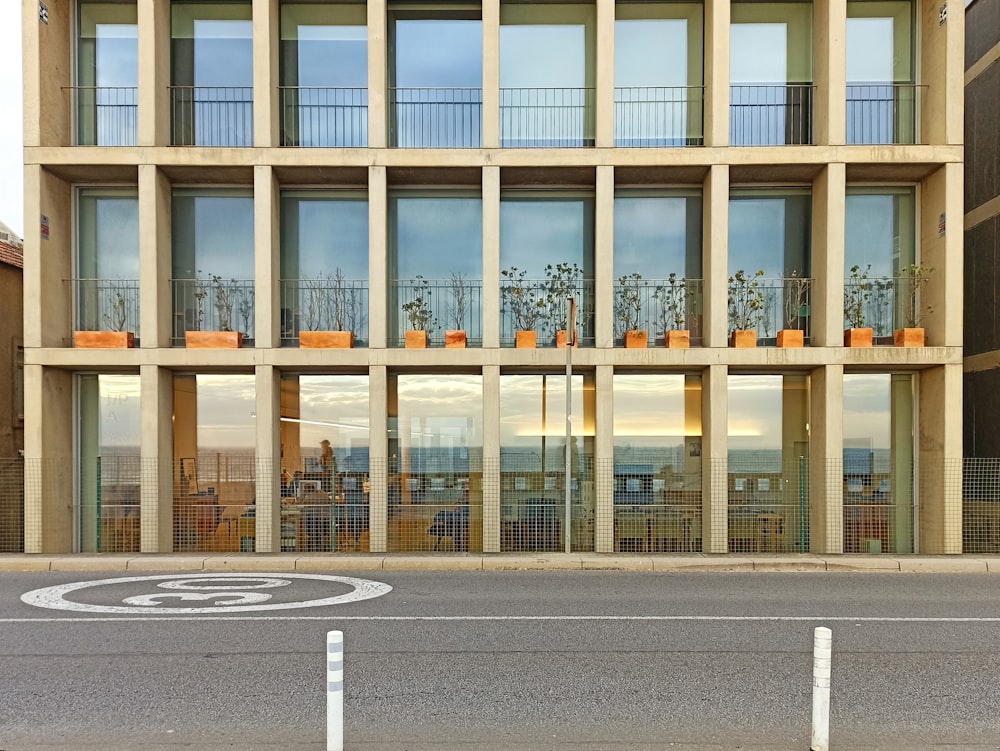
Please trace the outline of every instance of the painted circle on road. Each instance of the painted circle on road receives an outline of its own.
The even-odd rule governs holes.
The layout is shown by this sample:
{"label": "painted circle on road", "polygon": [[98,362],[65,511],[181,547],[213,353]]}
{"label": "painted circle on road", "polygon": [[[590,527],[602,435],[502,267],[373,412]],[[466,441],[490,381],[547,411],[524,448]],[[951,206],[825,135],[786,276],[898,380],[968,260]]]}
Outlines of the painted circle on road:
{"label": "painted circle on road", "polygon": [[[330,606],[376,598],[390,592],[393,587],[384,583],[359,578],[330,575],[287,573],[237,574],[189,574],[162,575],[114,578],[70,583],[33,590],[22,595],[21,600],[27,604],[42,608],[99,614],[137,615],[242,613]],[[94,604],[68,599],[67,595],[105,586],[156,583],[157,590],[122,598],[122,605]],[[292,587],[296,581],[327,583],[350,588],[349,592],[320,598],[271,602],[272,595],[260,590]],[[160,606],[163,601],[192,602],[192,607]]]}

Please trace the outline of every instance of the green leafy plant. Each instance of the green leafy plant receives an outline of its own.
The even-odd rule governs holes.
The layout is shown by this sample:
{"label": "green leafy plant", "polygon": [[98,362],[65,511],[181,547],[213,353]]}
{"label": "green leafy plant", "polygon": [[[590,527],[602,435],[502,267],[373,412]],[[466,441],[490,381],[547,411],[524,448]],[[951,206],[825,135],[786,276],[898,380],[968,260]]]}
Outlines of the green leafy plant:
{"label": "green leafy plant", "polygon": [[901,282],[906,285],[906,294],[902,302],[902,318],[906,327],[913,328],[920,327],[924,317],[933,313],[933,308],[929,305],[921,307],[920,302],[921,290],[929,280],[930,275],[936,270],[932,267],[916,264],[911,264],[901,269]]}
{"label": "green leafy plant", "polygon": [[546,311],[546,302],[541,296],[539,287],[534,281],[526,280],[527,272],[513,266],[508,269],[501,270],[502,281],[500,290],[505,310],[509,312],[515,331],[530,331],[535,329],[540,318]]}
{"label": "green leafy plant", "polygon": [[420,275],[416,275],[412,289],[415,296],[401,307],[407,317],[409,325],[412,330],[427,330],[431,326],[433,319],[430,303],[430,299],[432,292],[429,286],[429,282]]}
{"label": "green leafy plant", "polygon": [[644,287],[641,274],[637,273],[623,275],[618,278],[615,292],[614,315],[620,326],[620,336],[626,332],[639,330],[642,311],[642,291]]}
{"label": "green leafy plant", "polygon": [[860,328],[865,327],[866,318],[865,311],[866,306],[871,296],[872,286],[868,276],[871,266],[869,263],[863,271],[859,265],[851,266],[850,275],[845,286],[844,301],[844,307],[845,319],[849,328]]}
{"label": "green leafy plant", "polygon": [[232,317],[237,297],[240,293],[238,281],[234,279],[226,280],[217,275],[211,275],[214,298],[214,304],[220,331],[232,331]]}
{"label": "green leafy plant", "polygon": [[120,280],[110,280],[107,309],[103,315],[104,322],[110,330],[118,332],[123,331],[127,322],[127,300],[128,284]]}
{"label": "green leafy plant", "polygon": [[749,276],[745,270],[739,269],[728,280],[728,305],[731,330],[756,330],[764,314],[766,300],[763,292],[760,288],[760,281],[765,272],[761,269]]}
{"label": "green leafy plant", "polygon": [[665,285],[658,285],[655,290],[654,295],[658,302],[658,311],[657,322],[661,330],[665,331],[682,329],[686,323],[687,313],[687,284],[685,279],[678,278],[676,273],[670,273]]}
{"label": "green leafy plant", "polygon": [[550,323],[555,331],[567,330],[567,297],[579,296],[583,270],[576,264],[557,263],[556,265],[548,264],[545,269],[545,301]]}

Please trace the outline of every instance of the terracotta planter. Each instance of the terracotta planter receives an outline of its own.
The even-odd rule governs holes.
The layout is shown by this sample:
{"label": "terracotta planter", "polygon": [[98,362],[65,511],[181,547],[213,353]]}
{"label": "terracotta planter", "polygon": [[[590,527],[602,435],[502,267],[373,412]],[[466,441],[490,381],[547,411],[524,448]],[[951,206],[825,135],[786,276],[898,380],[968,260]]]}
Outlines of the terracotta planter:
{"label": "terracotta planter", "polygon": [[242,348],[243,333],[228,331],[186,331],[185,336],[186,348]]}
{"label": "terracotta planter", "polygon": [[894,345],[897,347],[923,347],[925,344],[925,330],[923,327],[909,328],[909,327],[894,331]]}
{"label": "terracotta planter", "polygon": [[624,344],[625,348],[647,348],[647,338],[648,332],[644,330],[631,330],[625,332],[624,339]]}
{"label": "terracotta planter", "polygon": [[531,330],[522,330],[516,332],[515,339],[515,344],[516,348],[526,348],[535,349],[537,346],[537,331]]}
{"label": "terracotta planter", "polygon": [[872,347],[873,333],[873,329],[869,327],[863,328],[853,328],[845,330],[844,335],[844,346],[857,348]]}
{"label": "terracotta planter", "polygon": [[299,348],[352,348],[354,343],[354,336],[353,332],[347,331],[301,331],[299,334]]}
{"label": "terracotta planter", "polygon": [[467,344],[467,336],[465,330],[446,330],[445,335],[445,348],[466,348]]}
{"label": "terracotta planter", "polygon": [[405,347],[409,349],[426,349],[428,345],[428,335],[426,331],[422,330],[408,330],[405,334]]}
{"label": "terracotta planter", "polygon": [[[556,344],[557,348],[566,348],[567,346],[568,333],[567,330],[557,330],[556,335]],[[577,335],[574,347],[578,347],[579,338]]]}
{"label": "terracotta planter", "polygon": [[804,345],[804,331],[797,329],[787,329],[778,331],[777,338],[777,346],[780,348],[802,348]]}
{"label": "terracotta planter", "polygon": [[755,348],[757,335],[755,330],[734,330],[730,336],[730,346],[736,348]]}
{"label": "terracotta planter", "polygon": [[75,348],[134,348],[134,332],[106,331],[75,331],[73,339]]}
{"label": "terracotta planter", "polygon": [[668,348],[690,348],[690,331],[686,329],[680,330],[670,330],[665,332],[665,346]]}

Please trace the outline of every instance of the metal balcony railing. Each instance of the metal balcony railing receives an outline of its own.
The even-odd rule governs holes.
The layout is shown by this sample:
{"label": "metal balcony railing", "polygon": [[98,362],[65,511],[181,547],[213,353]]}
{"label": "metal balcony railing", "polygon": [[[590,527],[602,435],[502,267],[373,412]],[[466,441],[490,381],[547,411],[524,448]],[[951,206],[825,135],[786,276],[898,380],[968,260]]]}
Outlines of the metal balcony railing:
{"label": "metal balcony railing", "polygon": [[299,87],[279,87],[281,103],[281,142],[283,146],[302,147],[321,147],[362,148],[368,145],[368,92],[365,88]]}
{"label": "metal balcony railing", "polygon": [[323,278],[281,280],[281,344],[296,344],[301,331],[353,331],[356,346],[362,346],[368,342],[368,317],[369,289],[367,280],[348,280],[333,275]]}
{"label": "metal balcony railing", "polygon": [[174,321],[172,336],[174,346],[184,345],[186,331],[235,331],[243,334],[245,342],[254,338],[254,316],[255,294],[253,280],[226,279],[216,276],[204,278],[172,280]]}
{"label": "metal balcony railing", "polygon": [[789,84],[785,85],[731,85],[730,143],[735,146],[799,145],[813,143],[813,108],[814,88],[813,84]]}
{"label": "metal balcony railing", "polygon": [[482,144],[482,88],[394,88],[389,90],[391,142],[395,147],[454,148],[479,148]]}
{"label": "metal balcony railing", "polygon": [[445,330],[462,330],[466,332],[467,346],[481,346],[483,325],[482,318],[482,281],[456,276],[449,279],[418,279],[390,280],[390,309],[389,320],[393,330],[389,333],[390,345],[403,346],[406,330],[424,330],[428,332],[429,344],[433,346],[443,344]]}
{"label": "metal balcony railing", "polygon": [[680,87],[619,87],[615,89],[615,145],[619,147],[671,147],[697,145],[703,145],[703,108],[704,86],[684,86]]}
{"label": "metal balcony railing", "polygon": [[137,87],[113,87],[78,86],[67,88],[75,102],[77,121],[77,146],[135,146],[137,142],[137,114],[138,108]]}
{"label": "metal balcony railing", "polygon": [[804,341],[808,344],[811,338],[811,303],[813,279],[800,277],[774,278],[750,278],[753,285],[748,291],[741,290],[739,285],[729,284],[729,332],[740,327],[740,317],[748,310],[756,325],[751,328],[756,331],[759,345],[774,345],[778,331],[784,329],[802,329]]}
{"label": "metal balcony railing", "polygon": [[595,93],[593,88],[501,88],[500,93],[500,125],[501,147],[511,148],[593,147],[594,143],[594,127]]}
{"label": "metal balcony railing", "polygon": [[846,278],[844,294],[845,329],[859,323],[861,327],[873,328],[873,344],[892,345],[894,330],[914,325],[919,326],[922,314],[927,312],[926,307],[921,307],[919,288],[915,288],[913,277],[877,277],[862,279]]}
{"label": "metal balcony railing", "polygon": [[566,298],[573,295],[577,302],[577,328],[580,346],[594,346],[594,325],[595,295],[594,282],[590,280],[579,281],[568,285],[550,280],[530,280],[511,278],[501,281],[501,346],[510,347],[515,345],[517,330],[533,330],[537,332],[537,347],[555,347],[556,331],[566,329]]}
{"label": "metal balcony railing", "polygon": [[140,308],[139,282],[135,280],[103,279],[73,279],[72,283],[76,305],[76,317],[74,328],[81,331],[129,331],[139,338]]}
{"label": "metal balcony railing", "polygon": [[626,329],[646,330],[650,344],[664,344],[665,332],[672,330],[689,330],[691,344],[697,346],[703,343],[703,283],[701,279],[676,277],[672,279],[626,279],[625,285],[620,278],[614,289],[614,326],[616,347],[622,345]]}
{"label": "metal balcony railing", "polygon": [[176,146],[242,147],[253,145],[253,87],[215,87],[171,86],[171,108],[172,144]]}
{"label": "metal balcony railing", "polygon": [[847,144],[916,144],[916,114],[918,110],[918,96],[923,86],[909,83],[854,83],[847,85]]}

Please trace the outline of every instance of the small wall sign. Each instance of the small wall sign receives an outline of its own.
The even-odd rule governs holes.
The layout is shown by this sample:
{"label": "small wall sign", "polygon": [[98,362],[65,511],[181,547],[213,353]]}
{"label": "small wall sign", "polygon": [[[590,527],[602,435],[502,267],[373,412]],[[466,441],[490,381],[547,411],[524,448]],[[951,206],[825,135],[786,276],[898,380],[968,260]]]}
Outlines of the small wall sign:
{"label": "small wall sign", "polygon": [[40,0],[38,14],[39,12],[39,20],[46,25],[48,25],[48,8],[46,4]]}
{"label": "small wall sign", "polygon": [[942,5],[939,11],[939,27],[945,24],[947,20],[947,4]]}
{"label": "small wall sign", "polygon": [[943,212],[939,217],[938,228],[938,233],[939,237],[943,238],[946,233],[946,216]]}
{"label": "small wall sign", "polygon": [[40,223],[40,227],[41,239],[45,240],[49,240],[49,218],[45,215],[41,215]]}

